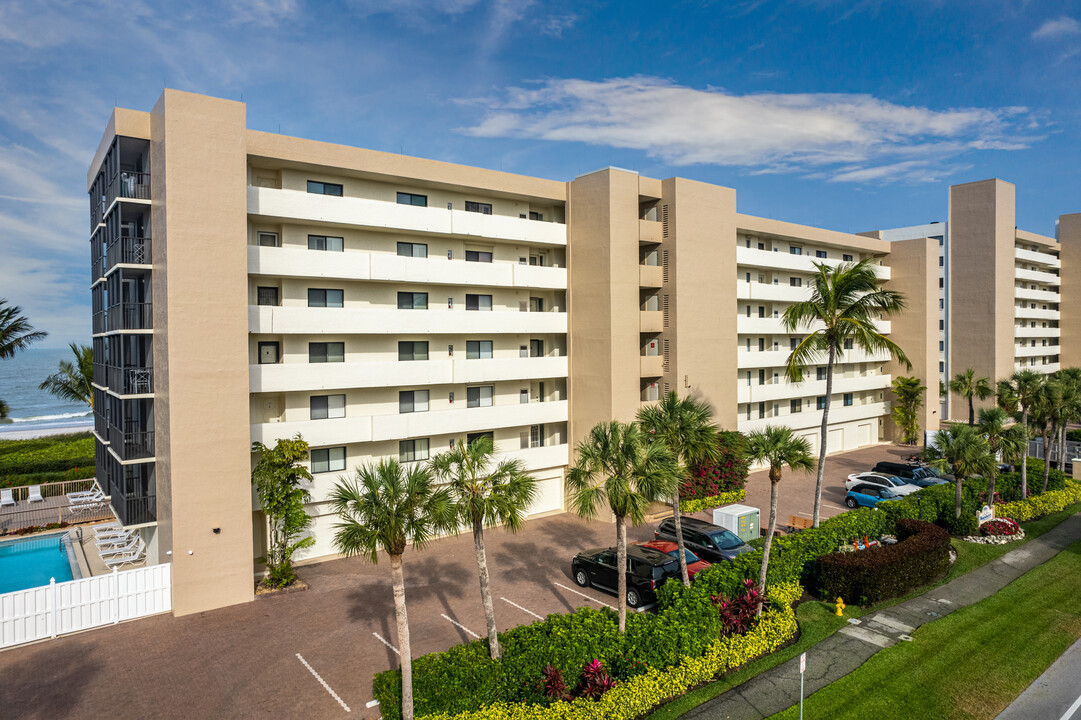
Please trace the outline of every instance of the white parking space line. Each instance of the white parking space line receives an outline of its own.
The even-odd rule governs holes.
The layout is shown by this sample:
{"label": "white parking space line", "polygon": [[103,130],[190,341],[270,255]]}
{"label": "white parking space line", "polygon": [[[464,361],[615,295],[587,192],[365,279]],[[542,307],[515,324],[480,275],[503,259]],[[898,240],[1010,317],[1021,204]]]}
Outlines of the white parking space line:
{"label": "white parking space line", "polygon": [[539,620],[543,620],[544,618],[530,610],[521,606],[514,602],[509,600],[504,597],[499,598],[514,607],[530,615],[531,615]]}
{"label": "white parking space line", "polygon": [[554,582],[555,585],[568,591],[578,595],[590,601],[613,610],[616,610],[616,608],[598,600],[579,591],[557,582]]}
{"label": "white parking space line", "polygon": [[1081,706],[1081,697],[1080,695],[1061,717],[1060,720],[1070,720]]}
{"label": "white parking space line", "polygon": [[471,636],[475,639],[479,639],[481,637],[460,623],[451,618],[445,614],[441,614],[441,618],[442,617]]}
{"label": "white parking space line", "polygon": [[323,687],[338,703],[347,713],[352,712],[349,707],[336,693],[329,685],[311,666],[298,652],[296,656],[311,673]]}
{"label": "white parking space line", "polygon": [[400,656],[399,650],[377,633],[373,632],[373,636],[375,637],[394,652]]}
{"label": "white parking space line", "polygon": [[821,504],[825,507],[826,507],[843,511],[847,509],[845,508],[827,503],[825,503]]}
{"label": "white parking space line", "polygon": [[809,517],[813,517],[813,513],[803,512],[798,512],[797,514],[802,516]]}

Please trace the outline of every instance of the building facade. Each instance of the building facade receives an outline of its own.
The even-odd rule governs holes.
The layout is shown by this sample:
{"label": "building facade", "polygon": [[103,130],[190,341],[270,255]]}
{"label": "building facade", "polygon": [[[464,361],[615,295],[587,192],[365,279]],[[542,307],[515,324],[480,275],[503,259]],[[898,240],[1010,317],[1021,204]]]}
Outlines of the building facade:
{"label": "building facade", "polygon": [[[788,424],[818,447],[825,367],[813,367],[800,385],[786,382],[783,367],[800,334],[787,332],[780,321],[786,307],[808,296],[815,267],[871,258],[883,283],[907,294],[909,311],[877,322],[911,356],[913,373],[936,380],[941,359],[939,321],[948,276],[939,281],[937,239],[919,231],[849,234],[740,214],[735,190],[679,178],[656,180],[614,167],[560,182],[251,131],[242,104],[167,89],[150,113],[115,109],[89,171],[97,476],[121,522],[144,533],[150,562],[172,562],[174,613],[189,613],[250,600],[267,532],[250,484],[251,445],[299,435],[309,442],[314,546],[297,557],[302,562],[334,556],[328,495],[338,479],[363,462],[390,456],[415,463],[486,433],[501,456],[520,458],[539,483],[531,517],[564,511],[564,474],[574,445],[599,421],[629,419],[668,390],[706,398],[723,428],[748,431],[773,423]],[[891,439],[889,386],[899,369],[888,357],[849,349],[836,364],[827,450],[849,450]],[[1049,238],[1006,233],[1020,245],[1007,254],[1011,281],[1033,280],[993,314],[1011,320],[1002,352],[1031,329],[1036,340],[1081,338],[1081,323],[1064,319],[1058,336],[1058,303],[1042,299],[1054,287]],[[1063,235],[1081,235],[1081,216],[1064,216]],[[929,401],[924,426],[938,422],[938,402]],[[989,195],[1006,203],[1004,184]],[[1063,252],[1062,267],[1080,261]]]}

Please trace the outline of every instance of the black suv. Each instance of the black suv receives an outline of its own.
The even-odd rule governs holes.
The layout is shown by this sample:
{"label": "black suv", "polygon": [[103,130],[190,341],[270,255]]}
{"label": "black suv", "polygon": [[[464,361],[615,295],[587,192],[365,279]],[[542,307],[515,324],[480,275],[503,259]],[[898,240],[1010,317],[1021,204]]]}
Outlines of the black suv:
{"label": "black suv", "polygon": [[916,463],[905,463],[882,461],[873,468],[873,472],[893,475],[898,477],[907,483],[923,487],[939,484],[952,480],[953,476],[941,474],[934,468]]}
{"label": "black suv", "polygon": [[[739,555],[752,551],[751,547],[742,541],[738,536],[726,529],[708,522],[689,516],[681,516],[682,532],[685,546],[701,558],[711,562],[730,561]],[[674,516],[663,520],[655,532],[655,538],[676,541]]]}
{"label": "black suv", "polygon": [[[627,545],[628,568],[627,573],[627,604],[632,608],[656,602],[656,590],[669,578],[681,575],[677,559],[655,549],[634,545]],[[604,549],[593,549],[580,552],[572,561],[571,570],[575,582],[582,587],[592,586],[615,595],[618,591],[617,550],[612,547]]]}

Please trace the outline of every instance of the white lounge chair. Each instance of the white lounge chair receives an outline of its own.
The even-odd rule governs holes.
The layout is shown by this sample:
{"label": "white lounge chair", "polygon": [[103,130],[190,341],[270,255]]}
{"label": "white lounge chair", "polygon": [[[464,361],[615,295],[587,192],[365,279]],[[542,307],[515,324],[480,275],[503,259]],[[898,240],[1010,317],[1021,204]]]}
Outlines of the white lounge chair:
{"label": "white lounge chair", "polygon": [[98,554],[104,559],[108,556],[122,554],[137,549],[142,542],[141,538],[137,534],[112,545],[98,546]]}
{"label": "white lounge chair", "polygon": [[100,488],[94,485],[90,490],[80,491],[65,493],[70,502],[74,503],[88,497],[93,497],[103,495],[103,493]]}
{"label": "white lounge chair", "polygon": [[122,536],[126,536],[130,533],[122,526],[116,526],[118,527],[99,530],[95,530],[95,540],[110,539]]}
{"label": "white lounge chair", "polygon": [[0,490],[0,507],[7,506],[16,506],[17,504],[13,497],[13,490],[9,488]]}
{"label": "white lounge chair", "polygon": [[103,559],[106,566],[110,568],[117,568],[127,564],[132,564],[142,562],[145,558],[145,546],[140,538],[136,547],[132,550]]}
{"label": "white lounge chair", "polygon": [[134,530],[122,535],[101,537],[95,540],[95,544],[99,549],[113,547],[119,547],[131,544],[138,535]]}
{"label": "white lounge chair", "polygon": [[118,521],[106,523],[93,526],[93,529],[96,535],[99,535],[124,531],[124,525]]}
{"label": "white lounge chair", "polygon": [[99,491],[93,494],[81,495],[72,499],[70,494],[68,495],[69,501],[71,505],[77,505],[81,504],[101,502],[105,500],[106,496]]}
{"label": "white lounge chair", "polygon": [[31,485],[28,490],[28,503],[40,502],[44,502],[44,498],[41,494],[41,485]]}

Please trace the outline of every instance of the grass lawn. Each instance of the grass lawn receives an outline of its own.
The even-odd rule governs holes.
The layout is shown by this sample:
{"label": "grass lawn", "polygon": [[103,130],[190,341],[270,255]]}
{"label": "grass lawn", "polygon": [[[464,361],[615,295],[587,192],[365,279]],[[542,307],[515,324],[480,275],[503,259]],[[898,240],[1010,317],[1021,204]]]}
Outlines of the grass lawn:
{"label": "grass lawn", "polygon": [[[1081,593],[1077,593],[1077,578],[1081,576],[1081,542],[1074,544],[1048,562],[1032,570],[991,597],[916,630],[912,643],[901,643],[878,653],[860,668],[805,700],[806,717],[855,720],[903,718],[990,719],[997,715],[1081,635]],[[798,706],[773,717],[783,720],[798,718]]]}
{"label": "grass lawn", "polygon": [[923,587],[904,597],[892,599],[871,608],[846,606],[844,618],[835,617],[833,604],[818,602],[806,602],[797,607],[796,612],[801,632],[798,642],[782,650],[754,661],[740,669],[671,701],[648,716],[646,720],[662,720],[676,717],[744,682],[800,654],[846,625],[848,617],[859,617],[869,612],[878,611],[922,594],[935,587],[967,573],[995,559],[1053,528],[1075,513],[1081,512],[1081,504],[1076,504],[1049,516],[1022,524],[1026,534],[1026,541],[999,545],[979,545],[954,540],[953,544],[958,556],[947,575],[937,583]]}

